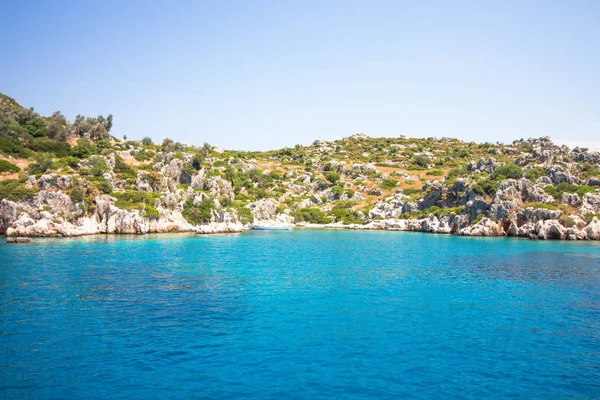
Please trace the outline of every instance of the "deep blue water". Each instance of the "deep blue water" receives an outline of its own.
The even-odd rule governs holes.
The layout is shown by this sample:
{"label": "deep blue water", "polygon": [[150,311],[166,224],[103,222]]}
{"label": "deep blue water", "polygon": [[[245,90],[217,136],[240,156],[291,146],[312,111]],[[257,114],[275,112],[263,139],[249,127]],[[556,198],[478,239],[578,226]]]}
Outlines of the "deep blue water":
{"label": "deep blue water", "polygon": [[600,244],[509,239],[479,239],[415,233],[326,231],[258,232],[228,236],[155,235],[94,237],[71,239],[42,239],[21,245],[0,244],[0,398],[64,399],[241,398],[274,399],[361,398],[383,399],[414,398],[589,398],[600,395]]}

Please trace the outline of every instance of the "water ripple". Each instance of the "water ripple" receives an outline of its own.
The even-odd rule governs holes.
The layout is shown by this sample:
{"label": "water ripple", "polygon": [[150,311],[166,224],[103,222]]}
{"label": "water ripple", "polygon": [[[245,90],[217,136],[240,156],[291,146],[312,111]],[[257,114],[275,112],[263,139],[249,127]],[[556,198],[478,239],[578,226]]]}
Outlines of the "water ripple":
{"label": "water ripple", "polygon": [[595,243],[544,242],[495,239],[473,239],[408,233],[299,231],[280,234],[248,234],[231,236],[151,235],[140,237],[96,237],[60,240],[40,239],[24,246],[0,245],[0,393],[3,398],[268,398],[507,398],[590,398],[600,393],[600,246]]}

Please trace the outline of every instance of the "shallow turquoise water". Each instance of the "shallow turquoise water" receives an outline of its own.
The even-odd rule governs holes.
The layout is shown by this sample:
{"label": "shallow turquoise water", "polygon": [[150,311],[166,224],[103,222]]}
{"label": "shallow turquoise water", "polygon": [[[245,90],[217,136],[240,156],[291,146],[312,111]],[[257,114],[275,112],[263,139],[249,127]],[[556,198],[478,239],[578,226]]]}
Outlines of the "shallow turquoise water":
{"label": "shallow turquoise water", "polygon": [[290,232],[258,232],[229,236],[102,236],[73,239],[45,239],[22,245],[0,244],[0,398],[72,399],[233,398],[299,399],[330,398],[588,398],[600,395],[600,244],[506,239],[480,239],[413,233],[330,231],[294,231]]}

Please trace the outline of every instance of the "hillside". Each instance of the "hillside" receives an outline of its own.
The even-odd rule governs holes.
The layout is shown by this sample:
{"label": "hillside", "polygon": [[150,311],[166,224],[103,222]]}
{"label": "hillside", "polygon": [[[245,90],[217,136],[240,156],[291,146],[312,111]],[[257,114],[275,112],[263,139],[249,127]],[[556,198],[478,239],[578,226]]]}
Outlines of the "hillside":
{"label": "hillside", "polygon": [[15,236],[71,236],[101,233],[137,233],[183,231],[204,233],[241,231],[253,224],[319,224],[356,229],[410,230],[465,235],[498,236],[504,235],[546,239],[600,239],[600,154],[585,149],[554,145],[549,138],[519,140],[510,144],[465,142],[449,138],[374,138],[359,134],[331,142],[317,140],[311,145],[264,152],[225,151],[209,145],[189,146],[167,139],[155,145],[151,139],[123,140],[110,135],[113,116],[78,117],[71,123],[58,111],[47,118],[25,108],[9,97],[0,94],[0,233]]}

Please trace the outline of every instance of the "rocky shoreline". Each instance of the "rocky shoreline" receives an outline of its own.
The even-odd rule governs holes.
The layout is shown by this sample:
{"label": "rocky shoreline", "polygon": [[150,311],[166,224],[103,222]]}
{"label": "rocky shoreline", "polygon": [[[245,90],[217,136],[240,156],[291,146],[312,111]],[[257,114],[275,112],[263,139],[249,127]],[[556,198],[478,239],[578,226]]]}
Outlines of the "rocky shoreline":
{"label": "rocky shoreline", "polygon": [[[466,180],[458,179],[449,188],[435,182],[428,183],[424,189],[426,195],[416,203],[400,189],[394,194],[378,201],[364,218],[365,223],[341,223],[318,224],[296,221],[290,214],[290,209],[280,209],[281,202],[271,198],[256,200],[245,207],[252,216],[252,222],[242,223],[236,211],[210,209],[210,223],[192,224],[184,217],[182,204],[186,201],[201,202],[205,195],[191,190],[173,189],[156,204],[157,215],[149,215],[142,209],[123,209],[116,206],[117,199],[110,195],[98,195],[93,200],[94,209],[87,209],[83,201],[76,202],[66,192],[72,185],[71,177],[48,174],[37,179],[32,175],[27,184],[40,188],[38,194],[29,200],[13,201],[5,199],[0,200],[0,233],[10,237],[70,237],[101,234],[136,234],[182,232],[205,234],[245,232],[254,223],[272,225],[293,225],[300,227],[338,229],[407,231],[466,236],[505,236],[535,239],[578,240],[600,240],[600,221],[596,215],[600,209],[600,195],[587,193],[581,198],[576,194],[563,193],[561,204],[575,209],[579,215],[573,214],[568,215],[558,209],[544,208],[556,200],[542,190],[542,182],[533,183],[525,178],[503,180],[491,201],[475,194]],[[463,205],[457,213],[451,208],[439,209],[442,215],[429,214],[421,218],[409,218],[411,209],[429,209],[429,203],[439,204],[442,198],[453,198],[453,204]],[[224,196],[234,196],[226,184],[220,186]],[[587,222],[580,215],[591,215]],[[529,206],[533,201],[536,207]]]}

